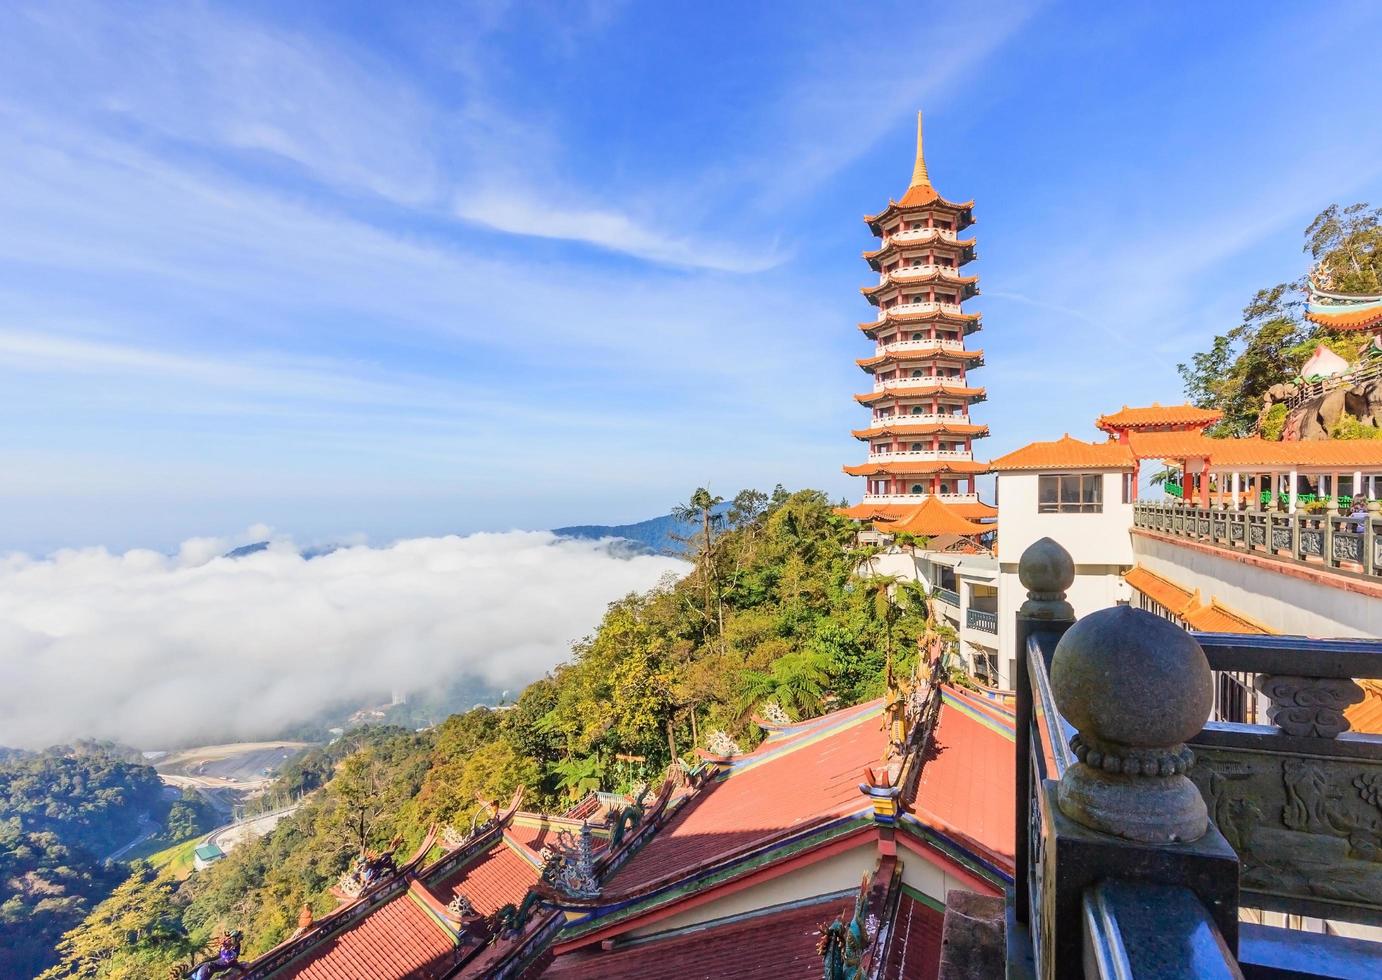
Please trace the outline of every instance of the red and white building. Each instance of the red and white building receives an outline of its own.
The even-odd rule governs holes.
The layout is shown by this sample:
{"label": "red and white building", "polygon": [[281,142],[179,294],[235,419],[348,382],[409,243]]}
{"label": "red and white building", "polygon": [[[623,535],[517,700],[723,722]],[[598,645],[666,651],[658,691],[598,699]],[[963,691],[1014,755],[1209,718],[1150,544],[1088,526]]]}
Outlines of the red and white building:
{"label": "red and white building", "polygon": [[974,222],[972,201],[957,203],[942,198],[931,184],[923,154],[921,119],[919,114],[915,169],[904,197],[864,220],[881,244],[863,256],[878,276],[878,282],[860,290],[877,311],[874,319],[859,326],[875,346],[873,354],[856,362],[872,381],[871,389],[854,397],[871,412],[868,425],[852,433],[867,446],[867,462],[844,467],[845,473],[866,478],[863,502],[848,513],[859,518],[897,518],[932,496],[954,506],[960,515],[972,519],[994,516],[993,509],[979,502],[974,479],[988,468],[973,458],[973,440],[988,435],[988,428],[971,420],[970,406],[985,399],[985,389],[974,385],[969,372],[983,365],[983,351],[967,347],[966,338],[981,329],[980,315],[963,311],[964,302],[978,294],[977,278],[962,269],[975,258],[975,241],[962,233]]}

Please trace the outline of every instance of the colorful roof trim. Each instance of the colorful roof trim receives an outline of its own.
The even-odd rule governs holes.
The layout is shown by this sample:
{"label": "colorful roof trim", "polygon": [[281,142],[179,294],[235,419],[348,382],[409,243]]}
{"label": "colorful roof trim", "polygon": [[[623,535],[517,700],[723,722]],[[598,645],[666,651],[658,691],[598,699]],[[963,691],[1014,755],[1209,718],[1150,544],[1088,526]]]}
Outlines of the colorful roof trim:
{"label": "colorful roof trim", "polygon": [[1346,331],[1360,331],[1382,328],[1382,297],[1368,297],[1354,303],[1321,304],[1311,303],[1307,305],[1305,316],[1309,321],[1333,330]]}

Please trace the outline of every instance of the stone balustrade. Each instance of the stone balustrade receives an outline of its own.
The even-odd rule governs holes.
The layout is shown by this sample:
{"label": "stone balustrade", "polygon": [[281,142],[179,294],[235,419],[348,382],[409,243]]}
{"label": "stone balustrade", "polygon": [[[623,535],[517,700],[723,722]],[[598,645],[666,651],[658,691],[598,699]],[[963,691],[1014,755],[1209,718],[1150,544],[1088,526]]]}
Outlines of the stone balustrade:
{"label": "stone balustrade", "polygon": [[[1017,614],[1016,878],[1009,895],[1009,976],[1067,977],[1376,976],[1382,944],[1239,922],[1241,907],[1373,925],[1382,924],[1382,737],[1350,733],[1345,710],[1363,695],[1353,679],[1382,675],[1382,641],[1187,633],[1166,619],[1124,605],[1101,610],[1076,621],[1064,594],[1074,580],[1074,561],[1056,542],[1043,538],[1022,555],[1018,575],[1029,596]],[[1268,708],[1269,726],[1207,723],[1212,703],[1211,670],[1249,673]]]}
{"label": "stone balustrade", "polygon": [[1382,520],[1376,513],[1354,516],[1331,513],[1284,513],[1273,511],[1232,511],[1178,504],[1137,503],[1134,507],[1133,527],[1240,552],[1252,553],[1275,560],[1328,568],[1373,577],[1382,575]]}

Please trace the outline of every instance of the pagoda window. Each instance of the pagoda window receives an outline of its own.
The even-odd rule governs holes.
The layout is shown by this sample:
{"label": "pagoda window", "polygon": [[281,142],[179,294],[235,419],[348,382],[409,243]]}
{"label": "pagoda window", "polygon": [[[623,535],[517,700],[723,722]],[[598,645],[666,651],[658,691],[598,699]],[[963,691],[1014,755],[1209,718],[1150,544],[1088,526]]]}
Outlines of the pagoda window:
{"label": "pagoda window", "polygon": [[910,447],[911,451],[915,452],[924,450],[923,444],[919,443],[912,443]]}
{"label": "pagoda window", "polygon": [[920,341],[925,339],[923,334],[919,333],[913,333],[911,336],[911,340],[916,341]]}
{"label": "pagoda window", "polygon": [[1102,513],[1102,474],[1091,474],[1043,474],[1038,477],[1038,513]]}
{"label": "pagoda window", "polygon": [[925,376],[924,372],[920,369],[913,369],[911,376],[914,378],[924,377]]}
{"label": "pagoda window", "polygon": [[889,451],[889,444],[884,443],[882,444],[876,444],[874,447],[874,451],[877,453],[884,453]]}
{"label": "pagoda window", "polygon": [[926,414],[925,406],[918,405],[914,405],[911,409],[911,414],[915,415],[919,415]]}
{"label": "pagoda window", "polygon": [[923,485],[919,484],[912,484],[910,492],[913,494],[921,494],[925,492]]}

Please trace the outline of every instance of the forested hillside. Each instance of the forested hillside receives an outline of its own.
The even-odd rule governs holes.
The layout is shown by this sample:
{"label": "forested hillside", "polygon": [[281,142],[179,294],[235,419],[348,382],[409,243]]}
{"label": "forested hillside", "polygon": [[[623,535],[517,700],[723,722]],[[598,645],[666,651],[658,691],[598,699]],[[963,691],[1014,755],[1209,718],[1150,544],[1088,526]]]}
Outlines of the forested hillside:
{"label": "forested hillside", "polygon": [[8,752],[0,764],[0,936],[0,977],[30,977],[53,961],[52,948],[61,933],[77,924],[124,876],[120,869],[104,867],[103,858],[138,835],[150,817],[163,814],[162,785],[152,768],[119,758],[126,753],[91,744],[57,748],[41,753]]}
{"label": "forested hillside", "polygon": [[[685,756],[718,728],[735,735],[746,748],[758,737],[747,715],[764,700],[775,699],[793,716],[808,716],[880,694],[889,644],[905,667],[915,658],[916,638],[926,628],[924,597],[904,586],[888,592],[886,580],[854,577],[860,555],[849,550],[853,532],[818,491],[787,493],[779,489],[771,495],[746,490],[728,503],[700,490],[677,511],[695,531],[694,570],[686,577],[612,603],[595,633],[574,644],[570,659],[529,686],[509,711],[473,710],[422,734],[400,729],[363,729],[306,756],[283,774],[280,793],[318,789],[300,811],[271,834],[179,885],[142,869],[62,942],[63,963],[47,977],[160,977],[170,964],[186,961],[187,949],[222,929],[242,929],[248,956],[269,948],[291,932],[303,902],[320,914],[335,905],[327,890],[362,845],[379,850],[399,836],[403,856],[417,846],[432,823],[467,823],[478,798],[504,798],[522,783],[527,807],[559,808],[592,789],[622,790],[659,776],[675,756]],[[523,596],[514,596],[512,615],[524,615]]]}

